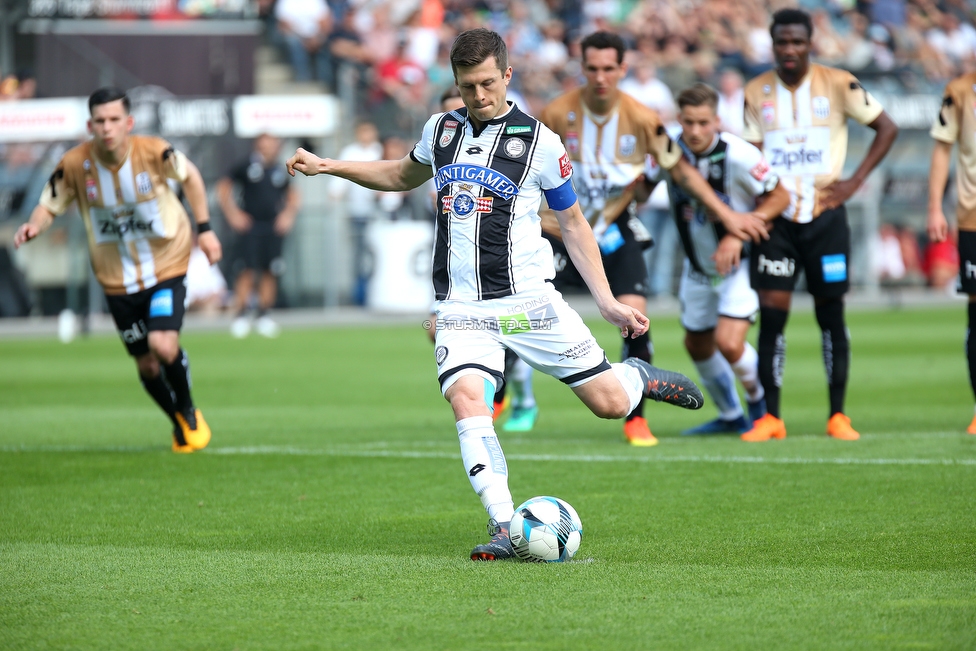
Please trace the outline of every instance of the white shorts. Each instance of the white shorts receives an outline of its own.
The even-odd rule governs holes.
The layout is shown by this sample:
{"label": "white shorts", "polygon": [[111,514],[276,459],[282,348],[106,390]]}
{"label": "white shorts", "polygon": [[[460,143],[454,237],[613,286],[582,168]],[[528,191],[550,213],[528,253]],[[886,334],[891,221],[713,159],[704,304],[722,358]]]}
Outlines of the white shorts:
{"label": "white shorts", "polygon": [[681,322],[683,327],[689,332],[701,332],[716,328],[719,316],[754,321],[759,308],[758,294],[750,287],[749,266],[748,259],[743,259],[736,271],[724,278],[713,278],[694,270],[689,261],[685,259],[680,283],[679,296],[682,308]]}
{"label": "white shorts", "polygon": [[478,301],[437,301],[434,307],[436,318],[435,357],[442,394],[462,376],[474,374],[493,381],[497,390],[502,384],[505,365],[505,347],[509,348],[532,367],[556,378],[572,387],[582,385],[610,368],[606,356],[579,315],[565,302],[560,293],[547,283],[545,287],[502,298]]}

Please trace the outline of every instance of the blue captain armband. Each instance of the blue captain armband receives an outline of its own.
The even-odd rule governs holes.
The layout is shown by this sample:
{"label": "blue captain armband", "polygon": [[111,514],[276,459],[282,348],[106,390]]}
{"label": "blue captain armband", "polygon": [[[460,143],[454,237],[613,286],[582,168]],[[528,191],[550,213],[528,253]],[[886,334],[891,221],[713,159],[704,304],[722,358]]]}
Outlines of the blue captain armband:
{"label": "blue captain armband", "polygon": [[543,191],[549,207],[554,210],[559,211],[567,209],[574,205],[577,200],[577,196],[573,187],[571,179],[557,188]]}

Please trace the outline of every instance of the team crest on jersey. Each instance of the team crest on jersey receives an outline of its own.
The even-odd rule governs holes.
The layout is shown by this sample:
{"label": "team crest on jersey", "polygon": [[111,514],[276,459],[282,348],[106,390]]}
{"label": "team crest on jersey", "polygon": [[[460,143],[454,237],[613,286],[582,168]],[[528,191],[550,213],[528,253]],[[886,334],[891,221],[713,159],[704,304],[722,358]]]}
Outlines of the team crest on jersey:
{"label": "team crest on jersey", "polygon": [[580,143],[578,133],[574,132],[566,132],[565,141],[566,148],[571,154],[575,155],[579,153]]}
{"label": "team crest on jersey", "polygon": [[828,97],[823,96],[812,97],[812,107],[814,115],[817,119],[823,120],[828,118],[830,114],[830,103]]}
{"label": "team crest on jersey", "polygon": [[469,191],[463,190],[453,195],[449,195],[442,197],[442,212],[451,214],[459,219],[465,219],[475,213],[489,213],[492,209],[493,197],[476,197]]}
{"label": "team crest on jersey", "polygon": [[452,141],[455,136],[458,125],[459,127],[459,122],[454,120],[445,120],[441,136],[438,144],[442,147],[447,147]]}
{"label": "team crest on jersey", "polygon": [[136,175],[135,179],[137,192],[143,195],[149,195],[152,191],[152,185],[149,173],[144,171]]}
{"label": "team crest on jersey", "polygon": [[526,146],[522,140],[513,138],[506,141],[504,147],[505,153],[512,158],[518,158],[522,156],[526,150]]}
{"label": "team crest on jersey", "polygon": [[89,203],[96,201],[98,196],[97,186],[94,179],[86,179],[86,196]]}
{"label": "team crest on jersey", "polygon": [[630,156],[635,152],[637,140],[635,135],[630,134],[620,136],[619,141],[619,148],[621,156],[625,157]]}
{"label": "team crest on jersey", "polygon": [[435,350],[435,360],[437,365],[440,366],[446,360],[448,353],[448,349],[443,346],[438,346]]}
{"label": "team crest on jersey", "polygon": [[762,102],[762,113],[763,121],[767,124],[772,124],[775,118],[775,106],[773,102]]}

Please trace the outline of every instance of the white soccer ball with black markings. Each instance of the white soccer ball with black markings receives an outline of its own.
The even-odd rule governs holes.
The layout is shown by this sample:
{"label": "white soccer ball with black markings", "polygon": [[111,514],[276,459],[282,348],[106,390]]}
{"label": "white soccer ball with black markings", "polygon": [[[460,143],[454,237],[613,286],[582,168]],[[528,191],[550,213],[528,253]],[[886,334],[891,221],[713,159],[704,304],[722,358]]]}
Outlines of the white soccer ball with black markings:
{"label": "white soccer ball with black markings", "polygon": [[511,543],[518,558],[526,561],[539,562],[561,562],[571,560],[579,548],[583,531],[580,519],[574,508],[561,499],[548,496],[539,496],[527,500],[517,508],[510,524]]}

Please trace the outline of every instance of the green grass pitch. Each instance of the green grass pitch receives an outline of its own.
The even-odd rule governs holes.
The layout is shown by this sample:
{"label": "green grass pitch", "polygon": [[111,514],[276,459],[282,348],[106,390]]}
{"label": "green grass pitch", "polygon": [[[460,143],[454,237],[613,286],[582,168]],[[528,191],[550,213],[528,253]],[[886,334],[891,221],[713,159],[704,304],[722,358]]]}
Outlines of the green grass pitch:
{"label": "green grass pitch", "polygon": [[[964,433],[974,411],[963,351],[965,311],[962,303],[947,308],[850,313],[853,361],[847,409],[863,440],[852,444],[826,438],[827,397],[817,329],[810,312],[791,316],[783,403],[788,439],[749,445],[733,437],[688,438],[678,432],[715,415],[711,405],[696,413],[652,403],[646,412],[661,445],[643,450],[624,445],[619,422],[597,420],[558,381],[536,375],[541,417],[535,432],[502,436],[516,502],[541,493],[561,496],[577,508],[585,528],[577,560],[566,564],[472,563],[467,552],[486,537],[483,511],[461,468],[453,419],[437,389],[432,349],[419,326],[287,330],[279,340],[233,340],[224,333],[186,333],[197,399],[215,433],[209,450],[189,456],[170,453],[168,423],[145,395],[119,341],[107,335],[64,345],[49,340],[0,340],[0,649],[976,649],[976,437]],[[693,375],[676,318],[652,317],[657,364]],[[620,351],[612,326],[593,321],[592,328],[614,359]]]}

